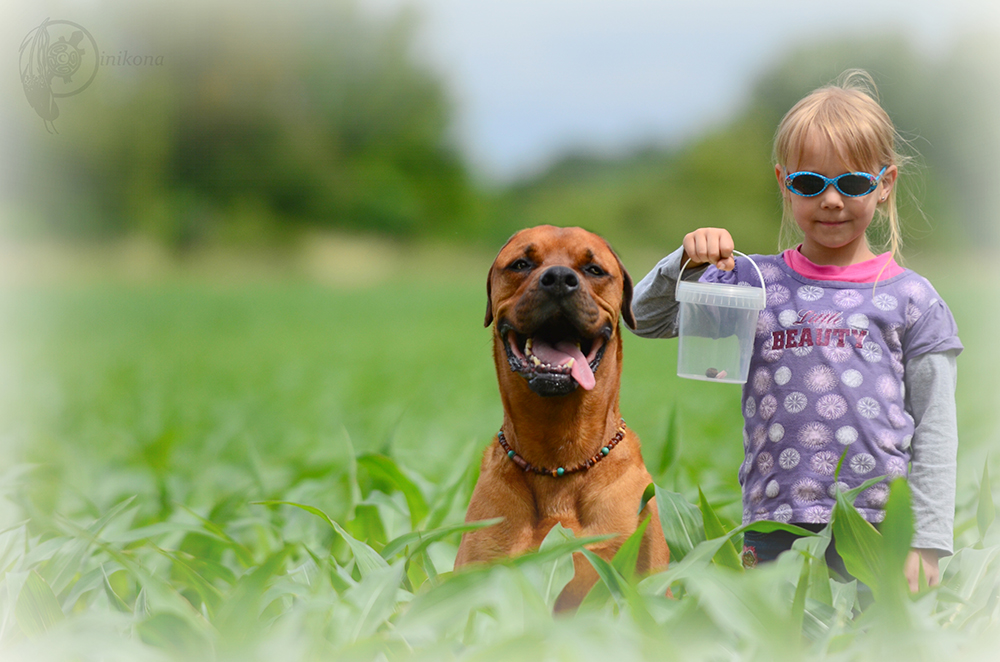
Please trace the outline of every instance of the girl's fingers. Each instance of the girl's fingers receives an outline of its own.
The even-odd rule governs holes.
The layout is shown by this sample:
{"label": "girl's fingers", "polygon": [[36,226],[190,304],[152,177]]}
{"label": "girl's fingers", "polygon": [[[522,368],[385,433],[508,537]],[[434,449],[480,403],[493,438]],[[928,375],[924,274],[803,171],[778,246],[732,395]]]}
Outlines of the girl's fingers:
{"label": "girl's fingers", "polygon": [[706,229],[700,229],[686,235],[684,242],[685,250],[692,262],[699,264],[712,261],[711,250],[711,237]]}
{"label": "girl's fingers", "polygon": [[695,264],[710,263],[723,270],[731,270],[736,266],[732,257],[734,243],[730,234],[727,230],[718,228],[701,228],[685,236],[683,246],[687,257]]}
{"label": "girl's fingers", "polygon": [[685,254],[684,259],[689,260],[693,263],[697,264],[699,261],[697,256],[696,241],[694,237],[694,233],[689,233],[684,237],[683,244],[684,252]]}
{"label": "girl's fingers", "polygon": [[685,239],[685,249],[692,262],[700,263],[705,261],[702,256],[704,251],[704,238],[699,230],[689,234]]}
{"label": "girl's fingers", "polygon": [[729,232],[724,230],[720,230],[719,243],[719,258],[716,263],[717,268],[728,271],[735,268],[735,261],[732,256],[735,247],[734,242]]}
{"label": "girl's fingers", "polygon": [[697,260],[702,263],[708,261],[709,245],[709,240],[705,233],[701,232],[696,235],[695,241],[695,245]]}

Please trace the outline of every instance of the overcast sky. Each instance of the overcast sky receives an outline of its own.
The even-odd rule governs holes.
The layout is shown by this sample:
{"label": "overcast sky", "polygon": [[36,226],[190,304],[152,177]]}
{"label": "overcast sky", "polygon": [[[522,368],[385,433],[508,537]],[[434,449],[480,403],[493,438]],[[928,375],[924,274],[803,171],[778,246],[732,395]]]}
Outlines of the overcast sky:
{"label": "overcast sky", "polygon": [[385,11],[407,4],[417,6],[423,17],[420,45],[423,53],[447,78],[459,110],[458,136],[481,173],[504,179],[539,168],[572,145],[614,150],[648,141],[676,142],[736,113],[756,75],[792,46],[831,38],[904,31],[913,34],[920,47],[931,52],[947,48],[969,30],[989,25],[1000,30],[1000,3],[995,0],[956,0],[941,2],[922,0],[751,1],[593,0],[363,0],[372,11]]}

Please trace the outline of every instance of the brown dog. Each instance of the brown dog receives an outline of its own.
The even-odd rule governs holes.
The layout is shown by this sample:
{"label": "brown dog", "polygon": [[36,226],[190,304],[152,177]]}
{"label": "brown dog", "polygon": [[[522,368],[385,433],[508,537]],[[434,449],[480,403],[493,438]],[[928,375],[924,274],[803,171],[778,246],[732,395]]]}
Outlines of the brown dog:
{"label": "brown dog", "polygon": [[[503,523],[463,535],[455,567],[519,554],[537,547],[557,521],[579,536],[619,534],[590,548],[608,561],[645,517],[650,516],[637,565],[639,573],[666,568],[670,556],[653,499],[639,513],[643,492],[652,481],[642,461],[638,437],[624,426],[619,411],[622,346],[618,322],[619,315],[633,329],[631,278],[605,240],[582,229],[541,226],[520,231],[503,246],[488,274],[486,326],[493,324],[494,358],[505,416],[497,442],[487,448],[465,521],[504,517]],[[574,554],[575,575],[557,599],[556,611],[576,608],[597,580],[597,573],[581,553]]]}

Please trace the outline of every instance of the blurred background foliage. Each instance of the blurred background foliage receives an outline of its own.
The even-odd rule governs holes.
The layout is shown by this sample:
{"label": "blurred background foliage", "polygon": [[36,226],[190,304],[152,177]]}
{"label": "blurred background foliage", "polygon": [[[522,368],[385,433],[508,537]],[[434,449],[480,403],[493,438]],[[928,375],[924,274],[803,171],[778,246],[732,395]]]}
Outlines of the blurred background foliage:
{"label": "blurred background foliage", "polygon": [[454,136],[456,109],[441,75],[415,57],[414,40],[419,18],[409,10],[375,19],[346,1],[309,7],[308,13],[241,8],[237,16],[218,7],[126,11],[103,30],[117,43],[142,45],[144,52],[164,54],[164,66],[104,67],[93,87],[58,122],[58,137],[39,130],[17,131],[18,166],[11,184],[9,234],[99,241],[139,235],[179,250],[208,245],[282,245],[307,230],[328,229],[406,239],[441,239],[495,246],[518,228],[544,222],[585,226],[607,236],[621,250],[654,246],[661,252],[677,244],[684,231],[703,225],[726,225],[747,251],[773,251],[781,212],[770,161],[771,136],[781,116],[798,98],[853,66],[870,70],[914,160],[906,182],[904,215],[910,244],[957,248],[1000,244],[998,188],[992,184],[991,159],[1000,149],[1000,126],[994,111],[1000,101],[999,50],[994,34],[973,35],[935,53],[917,47],[907,36],[877,33],[863,38],[819,40],[782,56],[759,75],[746,102],[727,121],[669,147],[650,143],[616,155],[581,151],[563,156],[542,172],[514,182],[485,182],[466,162]]}
{"label": "blurred background foliage", "polygon": [[[26,138],[25,152],[31,156],[16,188],[28,194],[20,201],[42,217],[23,219],[42,232],[66,236],[105,238],[140,232],[179,249],[202,243],[272,241],[305,226],[324,226],[412,237],[459,229],[471,219],[477,199],[460,156],[446,138],[451,117],[446,94],[438,79],[410,58],[413,18],[409,13],[378,23],[344,3],[329,3],[305,21],[294,10],[273,14],[250,7],[231,15],[214,6],[177,12],[144,9],[125,22],[115,42],[142,44],[142,53],[163,54],[163,66],[103,67],[99,89],[59,122],[60,137],[37,132]],[[63,193],[40,198],[40,188]]]}

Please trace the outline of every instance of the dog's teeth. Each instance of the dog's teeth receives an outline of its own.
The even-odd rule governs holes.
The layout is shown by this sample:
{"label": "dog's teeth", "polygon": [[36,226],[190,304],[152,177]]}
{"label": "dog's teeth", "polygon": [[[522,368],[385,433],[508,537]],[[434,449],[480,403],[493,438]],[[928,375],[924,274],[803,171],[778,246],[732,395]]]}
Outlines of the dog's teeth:
{"label": "dog's teeth", "polygon": [[575,358],[570,358],[568,361],[563,364],[563,367],[570,369],[572,368],[575,362]]}
{"label": "dog's teeth", "polygon": [[535,356],[531,354],[530,358],[532,362],[536,367],[542,365],[541,361]]}
{"label": "dog's teeth", "polygon": [[525,347],[525,353],[529,355],[532,351],[533,341],[530,337],[526,340]]}

